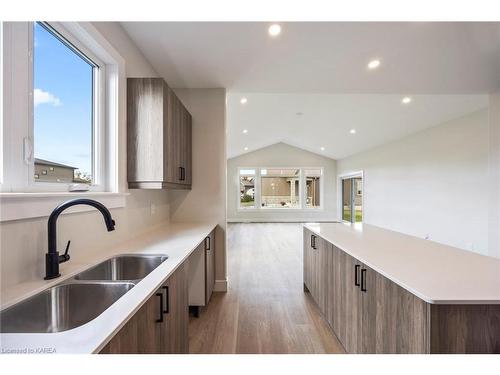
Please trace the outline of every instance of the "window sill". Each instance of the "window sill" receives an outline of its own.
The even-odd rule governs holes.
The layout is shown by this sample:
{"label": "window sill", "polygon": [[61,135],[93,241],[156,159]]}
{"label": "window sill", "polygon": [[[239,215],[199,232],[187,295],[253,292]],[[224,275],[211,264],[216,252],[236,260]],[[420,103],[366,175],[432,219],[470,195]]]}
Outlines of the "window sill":
{"label": "window sill", "polygon": [[[49,216],[53,209],[61,203],[71,198],[89,198],[94,199],[100,202],[110,209],[116,208],[125,207],[126,203],[126,197],[130,193],[94,192],[57,192],[45,193],[34,192],[30,193],[0,193],[0,222],[43,217]],[[82,205],[78,205],[68,209],[66,213],[84,212],[94,210],[94,208]]]}

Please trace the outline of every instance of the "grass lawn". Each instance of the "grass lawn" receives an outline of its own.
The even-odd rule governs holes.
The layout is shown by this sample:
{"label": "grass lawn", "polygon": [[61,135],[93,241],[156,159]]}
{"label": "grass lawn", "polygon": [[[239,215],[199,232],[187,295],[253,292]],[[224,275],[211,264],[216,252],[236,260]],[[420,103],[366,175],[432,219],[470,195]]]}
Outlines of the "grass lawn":
{"label": "grass lawn", "polygon": [[[348,208],[344,208],[343,219],[347,221],[351,221],[351,210]],[[355,210],[355,222],[361,222],[362,220],[362,211],[360,210]]]}
{"label": "grass lawn", "polygon": [[255,205],[255,201],[250,201],[244,202],[240,201],[240,206],[243,207],[253,207]]}

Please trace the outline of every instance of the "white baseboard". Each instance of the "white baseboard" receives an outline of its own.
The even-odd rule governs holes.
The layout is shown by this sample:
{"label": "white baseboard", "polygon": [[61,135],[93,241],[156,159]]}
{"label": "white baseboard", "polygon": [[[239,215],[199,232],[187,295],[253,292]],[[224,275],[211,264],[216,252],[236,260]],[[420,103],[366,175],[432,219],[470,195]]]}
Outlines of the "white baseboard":
{"label": "white baseboard", "polygon": [[296,223],[319,222],[337,222],[340,220],[337,218],[296,218],[298,219],[290,218],[281,218],[277,219],[271,218],[228,218],[227,221],[229,223]]}
{"label": "white baseboard", "polygon": [[214,289],[215,292],[227,292],[228,280],[226,279],[224,280],[215,280]]}

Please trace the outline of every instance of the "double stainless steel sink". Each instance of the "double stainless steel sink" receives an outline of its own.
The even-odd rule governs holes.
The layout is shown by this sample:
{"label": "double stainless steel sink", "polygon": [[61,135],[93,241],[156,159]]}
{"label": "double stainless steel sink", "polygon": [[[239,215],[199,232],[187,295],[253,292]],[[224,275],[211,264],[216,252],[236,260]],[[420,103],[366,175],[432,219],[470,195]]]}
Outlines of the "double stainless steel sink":
{"label": "double stainless steel sink", "polygon": [[137,255],[119,255],[98,264],[78,274],[72,278],[37,294],[0,312],[0,333],[48,333],[59,332],[75,328],[89,322],[97,317],[169,257],[165,255]]}

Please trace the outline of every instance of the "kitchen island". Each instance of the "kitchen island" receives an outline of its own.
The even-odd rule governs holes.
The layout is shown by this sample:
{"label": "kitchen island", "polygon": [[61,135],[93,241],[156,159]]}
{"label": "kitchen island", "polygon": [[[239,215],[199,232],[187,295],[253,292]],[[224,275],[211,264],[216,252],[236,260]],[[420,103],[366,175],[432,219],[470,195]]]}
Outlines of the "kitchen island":
{"label": "kitchen island", "polygon": [[304,225],[304,285],[318,305],[324,316],[348,352],[355,353],[500,353],[500,260],[366,224],[322,223],[309,223]]}

